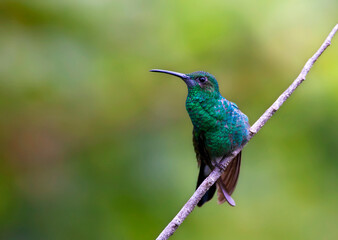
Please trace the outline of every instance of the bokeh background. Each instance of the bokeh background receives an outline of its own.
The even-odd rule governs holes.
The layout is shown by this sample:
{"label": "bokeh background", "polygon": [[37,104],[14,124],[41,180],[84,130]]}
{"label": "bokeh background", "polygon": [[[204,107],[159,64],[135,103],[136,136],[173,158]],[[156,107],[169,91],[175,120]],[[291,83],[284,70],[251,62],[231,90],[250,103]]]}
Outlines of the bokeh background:
{"label": "bokeh background", "polygon": [[[147,72],[154,67],[187,73],[198,70],[209,71],[217,77],[223,96],[236,103],[248,115],[251,125],[296,77],[307,60],[318,48],[337,22],[338,1],[334,0],[260,1],[243,0],[177,1],[98,0],[74,1],[2,1],[0,6],[0,239],[154,239],[174,216],[194,191],[198,171],[191,141],[192,126],[185,110],[186,87],[182,81],[173,77]],[[303,84],[244,150],[240,180],[234,196],[238,207],[217,204],[215,199],[192,213],[171,239],[338,239],[337,177],[338,173],[337,153],[338,145],[338,35],[331,46],[319,59]]]}

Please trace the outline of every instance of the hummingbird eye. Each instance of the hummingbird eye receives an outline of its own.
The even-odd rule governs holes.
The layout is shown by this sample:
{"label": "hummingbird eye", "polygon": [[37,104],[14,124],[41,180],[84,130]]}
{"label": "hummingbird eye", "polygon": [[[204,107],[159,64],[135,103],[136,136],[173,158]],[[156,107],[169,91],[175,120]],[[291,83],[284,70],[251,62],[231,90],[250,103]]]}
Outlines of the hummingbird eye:
{"label": "hummingbird eye", "polygon": [[198,81],[202,83],[206,82],[207,80],[207,78],[202,76],[203,77],[198,77]]}

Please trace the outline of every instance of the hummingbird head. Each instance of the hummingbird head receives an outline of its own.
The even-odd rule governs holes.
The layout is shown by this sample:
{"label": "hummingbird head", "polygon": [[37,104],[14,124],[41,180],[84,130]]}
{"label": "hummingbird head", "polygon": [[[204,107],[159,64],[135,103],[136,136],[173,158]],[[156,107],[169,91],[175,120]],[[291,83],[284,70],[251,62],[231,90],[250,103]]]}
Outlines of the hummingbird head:
{"label": "hummingbird head", "polygon": [[171,71],[156,69],[152,69],[151,72],[159,72],[168,74],[176,76],[181,78],[186,84],[188,88],[188,90],[193,90],[205,93],[213,94],[217,94],[219,93],[219,89],[217,81],[213,75],[207,72],[202,71],[198,71],[186,74]]}

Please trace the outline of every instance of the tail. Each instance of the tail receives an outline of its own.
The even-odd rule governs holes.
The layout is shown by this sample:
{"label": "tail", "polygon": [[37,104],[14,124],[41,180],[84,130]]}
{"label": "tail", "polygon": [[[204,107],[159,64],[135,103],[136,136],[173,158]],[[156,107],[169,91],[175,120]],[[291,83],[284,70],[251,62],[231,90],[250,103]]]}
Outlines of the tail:
{"label": "tail", "polygon": [[[210,173],[211,171],[209,167],[202,161],[201,161],[199,174],[197,184],[196,190],[204,180]],[[216,190],[216,186],[217,185],[213,184],[201,199],[198,203],[197,206],[201,207],[204,203],[210,200],[214,195]]]}
{"label": "tail", "polygon": [[218,199],[218,203],[221,204],[227,201],[231,206],[235,206],[235,202],[234,201],[231,197],[231,195],[234,191],[237,184],[238,179],[240,170],[241,160],[241,151],[231,162],[218,180],[217,183],[218,193],[217,191]]}

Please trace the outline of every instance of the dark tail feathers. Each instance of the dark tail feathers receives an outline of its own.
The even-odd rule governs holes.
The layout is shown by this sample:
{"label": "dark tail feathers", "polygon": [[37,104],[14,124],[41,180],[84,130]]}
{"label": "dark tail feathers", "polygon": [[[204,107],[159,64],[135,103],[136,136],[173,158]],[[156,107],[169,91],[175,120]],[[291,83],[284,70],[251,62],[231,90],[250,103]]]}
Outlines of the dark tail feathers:
{"label": "dark tail feathers", "polygon": [[[200,169],[197,184],[196,190],[199,186],[210,173],[211,171],[209,167],[202,161],[201,162]],[[198,203],[197,206],[201,207],[204,203],[210,200],[214,195],[216,190],[216,186],[214,183],[214,185],[210,187],[210,188],[201,199]]]}

